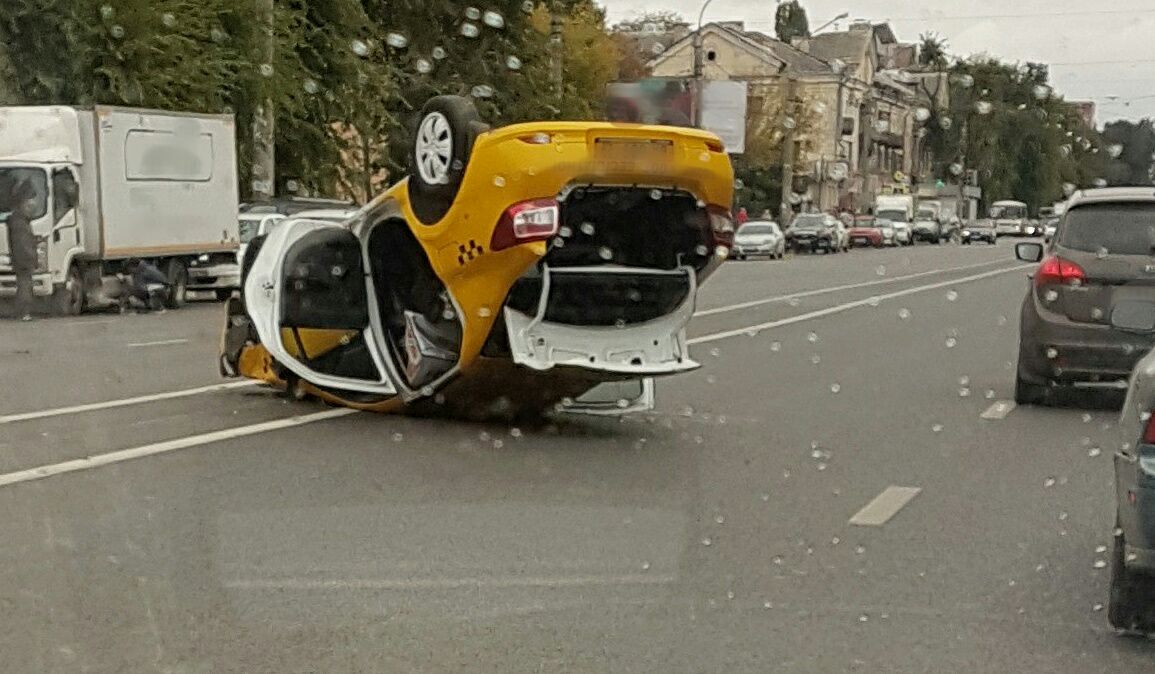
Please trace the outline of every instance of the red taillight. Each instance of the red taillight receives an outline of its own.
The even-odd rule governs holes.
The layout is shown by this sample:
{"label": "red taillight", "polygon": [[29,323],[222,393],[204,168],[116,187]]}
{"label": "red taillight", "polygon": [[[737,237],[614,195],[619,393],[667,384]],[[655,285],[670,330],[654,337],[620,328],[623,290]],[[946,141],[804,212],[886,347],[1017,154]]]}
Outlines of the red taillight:
{"label": "red taillight", "polygon": [[1078,285],[1085,281],[1086,276],[1084,270],[1076,263],[1057,256],[1051,256],[1044,260],[1036,272],[1033,283],[1037,287],[1054,284]]}
{"label": "red taillight", "polygon": [[1148,415],[1142,439],[1144,444],[1155,444],[1155,414]]}
{"label": "red taillight", "polygon": [[491,239],[490,248],[494,251],[502,250],[520,244],[548,239],[557,234],[560,222],[560,210],[558,202],[553,199],[538,199],[516,204],[508,208],[501,217]]}

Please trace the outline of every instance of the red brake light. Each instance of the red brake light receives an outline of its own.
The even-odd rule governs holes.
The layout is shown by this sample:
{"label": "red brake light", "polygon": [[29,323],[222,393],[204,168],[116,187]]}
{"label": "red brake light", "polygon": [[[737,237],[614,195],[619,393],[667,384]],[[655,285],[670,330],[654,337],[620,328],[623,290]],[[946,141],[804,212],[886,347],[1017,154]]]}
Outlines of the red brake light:
{"label": "red brake light", "polygon": [[1155,414],[1150,414],[1147,419],[1142,439],[1144,444],[1155,444]]}
{"label": "red brake light", "polygon": [[557,234],[560,224],[560,210],[558,202],[553,199],[537,199],[516,204],[508,208],[501,217],[491,239],[490,249],[494,251],[502,250],[520,244],[548,239]]}
{"label": "red brake light", "polygon": [[1084,270],[1076,263],[1057,256],[1051,256],[1044,260],[1036,272],[1033,283],[1037,287],[1054,284],[1060,284],[1077,285],[1082,283],[1086,278]]}

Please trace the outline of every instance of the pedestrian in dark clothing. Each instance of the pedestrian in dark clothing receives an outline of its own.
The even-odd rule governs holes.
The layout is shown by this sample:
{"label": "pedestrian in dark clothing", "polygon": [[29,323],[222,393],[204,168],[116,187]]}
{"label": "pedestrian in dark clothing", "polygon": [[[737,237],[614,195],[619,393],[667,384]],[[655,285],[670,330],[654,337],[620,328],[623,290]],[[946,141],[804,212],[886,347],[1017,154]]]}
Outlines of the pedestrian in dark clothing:
{"label": "pedestrian in dark clothing", "polygon": [[30,210],[34,204],[35,190],[27,181],[21,181],[13,185],[3,210],[10,210],[6,222],[8,250],[12,268],[16,278],[16,313],[25,321],[32,321],[33,287],[33,274],[37,265],[36,238],[31,227]]}
{"label": "pedestrian in dark clothing", "polygon": [[135,299],[141,303],[146,311],[162,310],[169,291],[169,285],[168,278],[152,264],[134,258],[125,263],[125,270],[128,275],[128,285],[126,292],[122,293],[122,310],[127,309],[129,300]]}

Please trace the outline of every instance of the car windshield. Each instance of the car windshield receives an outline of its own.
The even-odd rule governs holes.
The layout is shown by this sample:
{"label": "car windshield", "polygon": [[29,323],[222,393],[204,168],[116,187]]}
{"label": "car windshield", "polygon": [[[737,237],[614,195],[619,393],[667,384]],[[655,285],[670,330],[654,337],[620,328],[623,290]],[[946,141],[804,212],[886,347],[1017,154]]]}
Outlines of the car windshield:
{"label": "car windshield", "polygon": [[[1155,674],[1155,355],[1155,215],[1133,199],[1155,199],[1155,0],[0,0],[0,614],[0,674]],[[18,182],[35,223],[10,215]]]}
{"label": "car windshield", "polygon": [[815,215],[799,215],[793,222],[792,227],[796,229],[816,229],[825,227],[827,223],[825,216]]}
{"label": "car windshield", "polygon": [[45,215],[48,205],[48,186],[46,173],[42,168],[22,167],[0,167],[0,223],[6,222],[10,213],[15,206],[12,194],[22,194],[26,199],[23,203],[30,203],[29,214],[30,219],[35,220]]}
{"label": "car windshield", "polygon": [[774,225],[766,223],[748,223],[739,228],[737,233],[740,235],[766,235],[776,233],[777,229]]}
{"label": "car windshield", "polygon": [[1066,219],[1059,243],[1064,248],[1088,252],[1104,252],[1115,255],[1152,255],[1155,251],[1155,202],[1119,203],[1087,204],[1070,209],[1066,214]]}

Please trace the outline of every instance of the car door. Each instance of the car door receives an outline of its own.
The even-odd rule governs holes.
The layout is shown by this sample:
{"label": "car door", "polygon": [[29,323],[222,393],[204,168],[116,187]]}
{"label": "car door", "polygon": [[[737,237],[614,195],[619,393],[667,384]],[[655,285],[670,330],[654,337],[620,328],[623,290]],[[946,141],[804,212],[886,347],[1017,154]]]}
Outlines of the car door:
{"label": "car door", "polygon": [[346,227],[336,223],[307,220],[290,220],[275,226],[259,250],[244,284],[245,305],[262,343],[275,360],[301,379],[328,389],[389,397],[399,392],[378,340],[379,322],[370,310],[365,259],[359,239]]}

